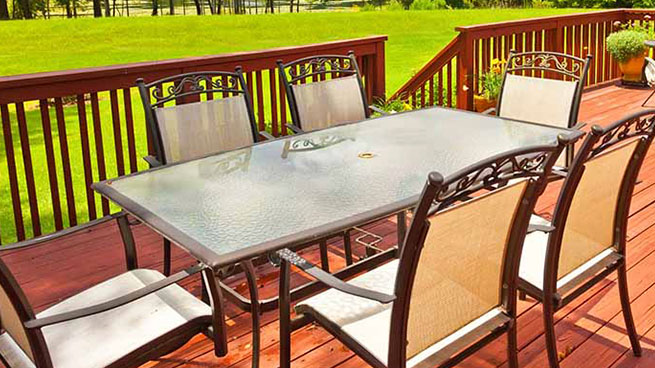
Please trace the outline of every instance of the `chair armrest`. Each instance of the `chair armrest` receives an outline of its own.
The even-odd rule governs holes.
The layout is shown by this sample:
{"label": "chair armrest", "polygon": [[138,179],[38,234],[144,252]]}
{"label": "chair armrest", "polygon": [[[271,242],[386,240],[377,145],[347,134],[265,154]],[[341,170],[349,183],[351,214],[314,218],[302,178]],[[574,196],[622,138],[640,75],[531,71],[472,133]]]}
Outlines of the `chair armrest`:
{"label": "chair armrest", "polygon": [[258,131],[259,135],[263,136],[266,140],[273,140],[277,138],[275,137],[266,131]]}
{"label": "chair armrest", "polygon": [[44,235],[34,238],[9,244],[0,247],[0,253],[6,251],[34,246],[66,236],[74,234],[83,230],[86,230],[96,225],[127,215],[128,214],[122,211],[117,213],[108,215],[101,218],[68,228],[52,233]]}
{"label": "chair armrest", "polygon": [[150,165],[150,168],[154,168],[156,167],[163,166],[163,164],[157,160],[154,156],[150,155],[146,156],[142,158]]}
{"label": "chair armrest", "polygon": [[293,124],[287,124],[285,125],[295,133],[297,134],[304,133],[304,131],[295,125]]}
{"label": "chair armrest", "polygon": [[378,113],[382,115],[389,115],[390,113],[379,108],[373,105],[369,105],[368,108],[374,112]]}
{"label": "chair armrest", "polygon": [[203,270],[203,265],[197,264],[164,279],[148,285],[144,287],[122,296],[96,305],[54,315],[46,317],[29,320],[24,323],[25,328],[30,329],[36,329],[97,314],[108,311],[132,302],[167,287]]}
{"label": "chair armrest", "polygon": [[576,126],[570,127],[572,128],[570,129],[579,130],[586,126],[587,124],[583,122],[581,122],[575,125]]}
{"label": "chair armrest", "polygon": [[491,113],[496,113],[496,108],[494,107],[492,107],[482,112],[481,114],[488,115],[493,114]]}
{"label": "chair armrest", "polygon": [[566,178],[568,175],[566,171],[560,169],[554,168],[551,169],[551,174],[559,176],[563,178]]}
{"label": "chair armrest", "polygon": [[281,259],[290,263],[299,268],[303,271],[316,279],[320,282],[330,287],[345,293],[356,296],[376,301],[385,304],[391,303],[395,300],[395,296],[382,293],[368,289],[362,288],[345,282],[329,273],[314,265],[289,249],[285,248],[276,253]]}
{"label": "chair armrest", "polygon": [[538,231],[548,233],[554,231],[555,229],[553,226],[540,224],[529,224],[527,232],[529,234],[533,232],[537,232]]}

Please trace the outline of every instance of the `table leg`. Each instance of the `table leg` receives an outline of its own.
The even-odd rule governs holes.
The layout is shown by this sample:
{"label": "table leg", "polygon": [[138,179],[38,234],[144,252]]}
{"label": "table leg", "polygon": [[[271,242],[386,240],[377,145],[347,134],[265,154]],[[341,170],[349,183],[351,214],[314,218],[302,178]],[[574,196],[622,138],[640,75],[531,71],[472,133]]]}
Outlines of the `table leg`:
{"label": "table leg", "polygon": [[241,264],[247,279],[250,297],[250,310],[252,321],[252,368],[258,368],[260,360],[260,343],[261,339],[260,316],[261,313],[256,276],[256,272],[251,260],[241,262]]}
{"label": "table leg", "polygon": [[279,321],[280,325],[279,329],[280,335],[280,349],[279,347],[280,368],[290,368],[291,364],[291,331],[290,308],[290,263],[282,259],[280,266],[279,287]]}
{"label": "table leg", "polygon": [[218,274],[214,272],[214,270],[208,268],[203,271],[203,280],[206,284],[213,313],[213,333],[215,356],[222,357],[226,355],[228,351],[226,326],[225,321],[225,314],[224,303],[220,286],[220,281],[218,278]]}
{"label": "table leg", "polygon": [[121,215],[116,218],[122,240],[124,245],[126,261],[127,269],[132,270],[138,268],[138,262],[137,251],[132,231],[126,215]]}
{"label": "table leg", "polygon": [[402,211],[397,214],[397,233],[398,249],[402,248],[407,228],[406,211]]}

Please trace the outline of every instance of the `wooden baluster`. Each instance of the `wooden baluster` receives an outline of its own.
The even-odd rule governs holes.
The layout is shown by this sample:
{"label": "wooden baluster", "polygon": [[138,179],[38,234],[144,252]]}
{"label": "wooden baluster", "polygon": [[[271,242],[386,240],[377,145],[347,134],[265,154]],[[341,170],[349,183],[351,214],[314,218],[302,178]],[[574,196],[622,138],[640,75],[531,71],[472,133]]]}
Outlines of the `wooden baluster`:
{"label": "wooden baluster", "polygon": [[18,186],[17,171],[12,133],[10,117],[8,107],[5,103],[0,106],[0,114],[2,125],[3,134],[10,190],[13,210],[15,231],[17,240],[23,240],[26,238],[20,196],[20,191]]}
{"label": "wooden baluster", "polygon": [[58,133],[60,150],[60,154],[62,165],[64,184],[66,195],[68,220],[69,226],[73,226],[77,225],[77,217],[75,203],[75,198],[72,179],[71,165],[68,144],[68,137],[66,127],[65,117],[63,107],[63,102],[61,97],[54,98],[55,104],[55,112],[56,116]]}
{"label": "wooden baluster", "polygon": [[444,106],[443,79],[443,68],[442,66],[439,70],[438,75],[438,102],[439,106]]}
{"label": "wooden baluster", "polygon": [[124,107],[125,115],[126,131],[128,146],[128,153],[131,173],[138,171],[137,158],[134,127],[133,118],[132,106],[131,101],[131,93],[130,88],[123,88],[123,95]]}
{"label": "wooden baluster", "polygon": [[125,175],[125,168],[123,152],[122,134],[121,129],[120,119],[120,115],[118,103],[118,94],[116,90],[110,90],[111,115],[112,117],[113,133],[117,171],[118,175],[121,176]]}
{"label": "wooden baluster", "polygon": [[52,134],[52,130],[47,99],[40,99],[39,104],[42,127],[48,174],[54,223],[57,231],[63,229],[63,223],[57,176],[57,168],[54,151]]}
{"label": "wooden baluster", "polygon": [[272,134],[276,137],[280,135],[281,130],[278,124],[278,117],[277,94],[278,90],[276,87],[277,74],[278,74],[276,69],[268,69],[269,79],[269,90],[271,106],[271,114]]}
{"label": "wooden baluster", "polygon": [[286,100],[286,93],[284,88],[284,84],[282,80],[279,80],[279,93],[280,123],[280,129],[281,135],[286,136],[288,133],[286,125],[287,123]]}
{"label": "wooden baluster", "polygon": [[255,106],[257,112],[258,120],[258,126],[260,131],[265,130],[266,126],[265,122],[264,103],[263,90],[262,71],[258,70],[255,75],[256,83],[256,92],[257,102]]}
{"label": "wooden baluster", "polygon": [[[94,137],[96,159],[97,163],[98,175],[100,181],[107,180],[104,156],[104,145],[102,133],[102,127],[100,119],[99,104],[98,95],[96,91],[91,94],[91,99],[92,117]],[[109,215],[109,201],[103,197],[101,199],[101,205],[103,216]]]}
{"label": "wooden baluster", "polygon": [[23,102],[15,103],[17,119],[19,130],[19,135],[22,153],[28,197],[33,234],[34,237],[41,235],[41,231],[40,218],[35,183],[33,166],[31,154],[31,147],[29,141],[29,137],[24,106]]}
{"label": "wooden baluster", "polygon": [[89,220],[93,220],[97,218],[95,202],[93,192],[91,189],[91,185],[93,182],[93,177],[90,154],[90,149],[89,140],[87,119],[84,95],[78,95],[77,98],[78,118],[80,127],[80,134],[84,171],[87,202]]}

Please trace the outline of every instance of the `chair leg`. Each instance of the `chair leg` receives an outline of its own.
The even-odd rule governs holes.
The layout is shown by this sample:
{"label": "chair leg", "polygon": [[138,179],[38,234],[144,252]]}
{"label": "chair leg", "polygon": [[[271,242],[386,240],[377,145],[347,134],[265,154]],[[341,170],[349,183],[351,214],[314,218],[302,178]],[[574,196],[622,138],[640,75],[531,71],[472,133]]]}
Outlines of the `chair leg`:
{"label": "chair leg", "polygon": [[353,257],[351,239],[350,234],[350,230],[346,230],[344,233],[343,237],[344,245],[344,250],[346,262],[347,267],[348,266],[353,264]]}
{"label": "chair leg", "polygon": [[527,295],[524,291],[520,290],[519,289],[518,295],[518,299],[522,301],[526,301],[527,299]]}
{"label": "chair leg", "polygon": [[518,351],[517,334],[517,330],[516,321],[512,321],[509,329],[507,333],[508,362],[509,368],[519,368],[518,359]]}
{"label": "chair leg", "polygon": [[322,240],[319,244],[319,246],[321,262],[322,269],[327,272],[330,272],[329,267],[329,262],[327,244],[327,240]]}
{"label": "chair leg", "polygon": [[258,288],[256,280],[256,273],[252,262],[250,260],[242,262],[242,268],[243,268],[247,279],[250,297],[252,325],[252,342],[251,346],[252,352],[252,362],[251,364],[252,368],[258,368],[260,361],[260,343],[261,339],[260,318],[260,305],[258,292]]}
{"label": "chair leg", "polygon": [[653,90],[653,91],[642,104],[641,107],[648,107],[646,106],[648,102],[653,96],[654,94],[655,96],[655,90]]}
{"label": "chair leg", "polygon": [[170,240],[164,238],[163,243],[163,254],[164,252],[163,261],[163,272],[165,276],[170,276],[171,274],[171,244]]}
{"label": "chair leg", "polygon": [[550,368],[559,368],[559,363],[556,339],[554,315],[555,312],[552,300],[552,295],[544,295],[543,302],[544,334],[546,342],[546,347]]}
{"label": "chair leg", "polygon": [[642,350],[640,345],[639,338],[634,322],[630,302],[627,281],[627,273],[625,263],[624,263],[617,269],[618,273],[618,277],[617,279],[621,304],[624,318],[627,332],[629,337],[634,355],[638,357],[642,356]]}

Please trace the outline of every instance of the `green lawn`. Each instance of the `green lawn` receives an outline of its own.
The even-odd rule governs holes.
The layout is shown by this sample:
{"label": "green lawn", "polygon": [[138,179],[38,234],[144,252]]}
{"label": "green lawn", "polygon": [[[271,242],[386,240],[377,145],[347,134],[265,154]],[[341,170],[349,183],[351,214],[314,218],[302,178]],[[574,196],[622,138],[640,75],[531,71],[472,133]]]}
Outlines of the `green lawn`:
{"label": "green lawn", "polygon": [[[41,20],[0,22],[0,76],[113,64],[234,52],[304,44],[382,34],[389,35],[386,51],[387,93],[392,93],[455,36],[455,26],[576,12],[582,10],[542,9],[473,10],[344,12],[230,16],[142,17],[124,18]],[[28,104],[27,116],[32,159],[34,163],[38,197],[44,232],[52,232],[54,225],[50,215],[52,211],[40,115],[34,104]],[[74,107],[66,107],[68,141],[70,145],[78,220],[83,222],[87,218],[81,155],[79,128]],[[3,152],[0,157],[0,230],[3,244],[15,239],[5,156]],[[116,170],[108,93],[100,94],[100,108],[108,177],[116,176]],[[23,172],[23,166],[13,106],[9,106],[12,112],[13,136],[18,168],[23,212],[27,233],[30,234],[29,210]],[[142,111],[136,91],[132,91],[138,155],[144,155],[146,150]],[[59,146],[56,129],[53,133],[55,154],[59,166]],[[64,193],[62,171],[59,167],[59,192]],[[95,144],[90,130],[90,144],[93,153]],[[91,126],[90,106],[87,106],[88,121]],[[4,151],[4,140],[0,140],[0,153]],[[51,118],[55,123],[54,109],[50,108]],[[144,169],[145,163],[140,160],[139,167]],[[95,154],[91,156],[95,166]]]}
{"label": "green lawn", "polygon": [[387,47],[387,75],[388,91],[393,92],[454,36],[456,26],[560,14],[581,11],[578,9],[484,9],[480,10],[340,12],[229,16],[149,17],[19,21],[0,23],[0,38],[3,44],[0,48],[0,75],[6,75],[172,58],[261,49],[384,34],[389,36]]}

